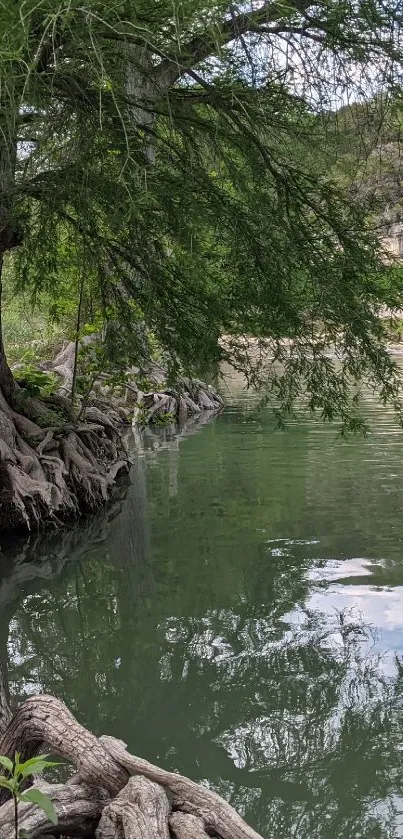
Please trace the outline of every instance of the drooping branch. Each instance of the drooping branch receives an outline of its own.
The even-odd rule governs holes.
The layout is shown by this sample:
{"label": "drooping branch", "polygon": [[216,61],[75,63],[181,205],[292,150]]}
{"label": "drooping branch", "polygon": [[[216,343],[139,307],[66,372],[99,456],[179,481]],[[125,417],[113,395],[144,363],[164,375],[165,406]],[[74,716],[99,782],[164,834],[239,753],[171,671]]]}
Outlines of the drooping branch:
{"label": "drooping branch", "polygon": [[[156,71],[161,88],[168,89],[192,68],[212,55],[216,55],[219,50],[231,42],[247,34],[257,31],[260,26],[274,23],[284,17],[284,5],[268,0],[257,9],[228,17],[212,34],[211,31],[193,37],[182,47],[178,53],[164,59],[157,66]],[[299,15],[303,15],[312,4],[312,0],[293,0],[287,8],[287,13],[294,12]]]}

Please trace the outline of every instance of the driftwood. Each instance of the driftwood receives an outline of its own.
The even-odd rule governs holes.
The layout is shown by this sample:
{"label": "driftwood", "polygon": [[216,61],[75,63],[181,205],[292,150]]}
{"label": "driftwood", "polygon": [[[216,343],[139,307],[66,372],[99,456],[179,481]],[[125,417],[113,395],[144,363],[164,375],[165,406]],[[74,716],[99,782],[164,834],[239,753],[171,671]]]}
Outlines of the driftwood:
{"label": "driftwood", "polygon": [[[0,739],[0,753],[12,757],[17,749],[25,760],[39,752],[45,742],[47,750],[70,760],[78,769],[78,782],[54,787],[51,795],[61,816],[58,832],[64,835],[94,836],[98,839],[167,839],[173,834],[178,839],[203,839],[207,836],[223,839],[262,839],[259,835],[243,821],[233,808],[216,793],[183,776],[160,768],[141,758],[129,754],[123,742],[107,736],[97,738],[78,723],[62,702],[51,696],[35,696],[26,700],[17,711]],[[56,830],[33,809],[33,805],[27,805],[27,809],[22,811],[22,825],[32,839],[39,835],[39,826],[42,833],[54,834]],[[0,805],[0,839],[10,839],[11,810],[9,802]]]}

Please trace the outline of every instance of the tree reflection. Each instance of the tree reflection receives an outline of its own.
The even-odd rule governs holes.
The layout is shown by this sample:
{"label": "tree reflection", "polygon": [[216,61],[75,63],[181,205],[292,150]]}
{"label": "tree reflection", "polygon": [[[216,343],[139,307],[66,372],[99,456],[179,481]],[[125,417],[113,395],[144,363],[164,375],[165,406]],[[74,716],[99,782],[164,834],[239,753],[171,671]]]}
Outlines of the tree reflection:
{"label": "tree reflection", "polygon": [[[8,627],[8,669],[11,694],[21,699],[28,692],[42,690],[60,696],[89,728],[123,738],[134,752],[200,780],[205,779],[230,800],[263,835],[301,839],[391,839],[402,835],[403,816],[401,751],[403,668],[399,661],[380,655],[374,637],[356,613],[327,613],[309,608],[309,597],[316,584],[312,570],[325,560],[312,558],[314,549],[295,540],[271,542],[260,534],[264,518],[264,476],[255,481],[257,513],[247,535],[254,538],[248,557],[241,537],[223,557],[220,542],[221,510],[217,510],[214,538],[220,546],[220,574],[206,536],[206,522],[212,500],[196,482],[183,493],[179,462],[168,435],[163,442],[169,452],[162,468],[145,470],[141,458],[136,463],[132,489],[123,507],[79,530],[24,549],[0,562],[0,627]],[[181,542],[181,552],[150,535],[148,482],[154,480],[161,493],[152,492],[160,515],[163,507],[183,503],[187,522],[196,508],[200,513],[192,532],[199,528],[203,541],[199,551]],[[228,479],[216,436],[210,448],[218,465],[211,482]],[[298,509],[299,486],[288,488],[287,503]],[[239,493],[240,505],[250,489],[246,476]],[[0,660],[6,657],[6,636],[0,636]]]}
{"label": "tree reflection", "polygon": [[[399,794],[402,782],[401,751],[403,669],[374,653],[370,631],[346,615],[329,626],[329,616],[300,611],[280,620],[278,603],[251,610],[245,601],[235,609],[206,610],[196,618],[163,614],[159,601],[151,608],[147,601],[156,595],[157,581],[139,568],[132,573],[131,586],[124,587],[125,571],[117,574],[111,565],[92,560],[74,566],[63,595],[54,582],[46,593],[32,594],[10,624],[10,684],[17,694],[39,689],[61,696],[88,726],[124,737],[132,749],[199,779],[206,778],[265,835],[306,837],[398,837]],[[139,598],[132,600],[137,573]]]}

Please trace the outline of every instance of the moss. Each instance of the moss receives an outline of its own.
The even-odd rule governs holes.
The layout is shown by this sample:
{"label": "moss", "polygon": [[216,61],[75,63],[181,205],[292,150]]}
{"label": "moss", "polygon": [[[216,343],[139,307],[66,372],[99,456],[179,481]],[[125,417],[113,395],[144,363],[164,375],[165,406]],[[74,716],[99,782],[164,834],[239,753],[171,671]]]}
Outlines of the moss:
{"label": "moss", "polygon": [[65,418],[62,413],[57,410],[50,409],[43,404],[39,399],[33,398],[27,390],[20,388],[13,394],[13,406],[15,410],[23,414],[33,421],[41,428],[46,428],[50,426],[54,427],[61,428],[65,425]]}

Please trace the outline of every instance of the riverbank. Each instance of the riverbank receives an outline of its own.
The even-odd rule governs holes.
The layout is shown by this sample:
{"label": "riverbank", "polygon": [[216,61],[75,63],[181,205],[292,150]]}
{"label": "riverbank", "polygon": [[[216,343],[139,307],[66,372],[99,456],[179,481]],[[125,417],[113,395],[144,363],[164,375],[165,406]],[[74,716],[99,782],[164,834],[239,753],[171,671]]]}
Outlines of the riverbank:
{"label": "riverbank", "polygon": [[[220,411],[224,403],[217,391],[206,383],[198,379],[177,375],[173,383],[169,380],[168,370],[154,360],[142,367],[131,367],[124,371],[85,370],[85,351],[90,352],[95,345],[92,338],[81,341],[80,352],[84,352],[84,361],[77,357],[75,342],[68,342],[52,361],[38,362],[38,369],[43,375],[53,376],[58,383],[56,391],[59,396],[69,399],[74,394],[77,414],[90,420],[94,419],[94,409],[104,412],[119,425],[120,423],[144,426],[150,423],[163,425],[176,422],[181,426],[189,417],[205,411]],[[85,391],[77,392],[76,385],[77,369],[81,362],[89,383]],[[18,376],[20,365],[14,365],[13,372]]]}
{"label": "riverbank", "polygon": [[[199,380],[180,376],[168,386],[168,373],[159,365],[151,361],[146,368],[132,368],[117,376],[115,371],[96,372],[92,369],[85,370],[87,386],[80,392],[76,390],[78,367],[76,345],[69,341],[52,361],[44,361],[35,366],[24,367],[21,363],[13,367],[14,380],[10,405],[4,399],[0,405],[0,532],[13,529],[37,530],[45,526],[56,527],[94,512],[108,502],[113,494],[117,479],[130,465],[123,439],[126,428],[132,425],[142,428],[148,425],[167,426],[176,424],[180,427],[190,418],[204,412],[219,412],[223,406],[223,400],[212,387]],[[91,350],[95,344],[92,338],[82,346]]]}

